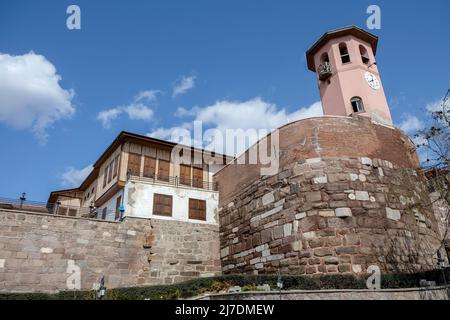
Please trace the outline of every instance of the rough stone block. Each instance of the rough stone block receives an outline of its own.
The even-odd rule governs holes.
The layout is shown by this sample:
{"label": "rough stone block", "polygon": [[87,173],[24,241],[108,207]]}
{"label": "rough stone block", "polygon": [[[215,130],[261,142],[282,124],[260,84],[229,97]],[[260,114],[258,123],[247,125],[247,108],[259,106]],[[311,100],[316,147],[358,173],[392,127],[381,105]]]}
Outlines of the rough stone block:
{"label": "rough stone block", "polygon": [[292,232],[292,224],[290,223],[283,225],[284,237],[286,237],[291,236]]}
{"label": "rough stone block", "polygon": [[314,184],[324,184],[328,183],[328,179],[327,176],[322,176],[318,177],[315,177],[313,180]]}
{"label": "rough stone block", "polygon": [[262,197],[262,202],[263,206],[269,205],[270,204],[274,202],[275,200],[274,192],[271,192],[267,194]]}
{"label": "rough stone block", "polygon": [[367,191],[355,191],[355,197],[357,201],[369,201],[370,199],[369,195]]}
{"label": "rough stone block", "polygon": [[391,220],[398,221],[401,219],[401,214],[399,210],[395,210],[388,207],[386,207],[386,212],[387,218]]}
{"label": "rough stone block", "polygon": [[335,211],[336,216],[341,218],[350,217],[352,216],[352,210],[349,208],[337,208]]}

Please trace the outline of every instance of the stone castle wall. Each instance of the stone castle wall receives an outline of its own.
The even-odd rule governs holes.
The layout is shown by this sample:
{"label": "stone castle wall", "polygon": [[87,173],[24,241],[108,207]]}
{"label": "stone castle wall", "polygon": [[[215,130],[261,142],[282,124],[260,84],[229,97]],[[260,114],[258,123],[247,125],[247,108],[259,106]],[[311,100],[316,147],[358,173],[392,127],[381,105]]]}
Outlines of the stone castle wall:
{"label": "stone castle wall", "polygon": [[219,252],[218,226],[210,225],[148,219],[127,218],[122,222],[112,222],[82,219],[4,210],[0,209],[0,292],[51,292],[68,290],[67,281],[70,275],[68,267],[73,262],[81,270],[81,290],[91,290],[104,275],[107,288],[145,285],[168,284],[205,276],[219,275],[221,271]]}
{"label": "stone castle wall", "polygon": [[[369,265],[378,265],[383,271],[396,272],[412,272],[434,268],[436,255],[440,242],[437,223],[423,178],[416,171],[419,167],[418,159],[413,144],[400,130],[372,123],[370,119],[357,116],[353,118],[339,117],[324,117],[303,120],[289,124],[279,129],[279,172],[272,176],[261,176],[261,165],[233,164],[227,166],[215,175],[220,191],[219,210],[222,266],[224,273],[267,273],[306,274],[365,273]],[[250,150],[240,157],[247,157]],[[253,148],[261,147],[259,142]]]}
{"label": "stone castle wall", "polygon": [[428,193],[425,185],[413,169],[401,169],[387,161],[365,158],[336,158],[324,159],[316,158],[298,161],[286,167],[276,176],[261,178],[243,190],[234,200],[220,210],[221,254],[224,273],[276,273],[280,270],[284,274],[306,274],[365,273],[369,265],[378,265],[384,272],[413,272],[435,268],[436,253],[440,245],[437,222],[431,209]]}

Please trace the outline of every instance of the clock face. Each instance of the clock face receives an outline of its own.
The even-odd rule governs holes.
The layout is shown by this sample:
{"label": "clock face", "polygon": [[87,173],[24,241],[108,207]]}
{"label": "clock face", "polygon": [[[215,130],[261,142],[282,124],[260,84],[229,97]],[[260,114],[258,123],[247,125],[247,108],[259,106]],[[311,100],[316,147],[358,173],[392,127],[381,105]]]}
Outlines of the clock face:
{"label": "clock face", "polygon": [[376,76],[369,72],[366,72],[365,74],[365,78],[370,87],[375,90],[379,90],[380,88],[380,84]]}

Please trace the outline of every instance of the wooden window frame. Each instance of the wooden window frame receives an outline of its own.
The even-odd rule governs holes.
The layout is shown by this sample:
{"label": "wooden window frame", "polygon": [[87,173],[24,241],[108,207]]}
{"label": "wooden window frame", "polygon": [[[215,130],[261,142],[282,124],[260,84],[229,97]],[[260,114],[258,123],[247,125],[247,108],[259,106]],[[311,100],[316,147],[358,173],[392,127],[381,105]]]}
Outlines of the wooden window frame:
{"label": "wooden window frame", "polygon": [[121,219],[120,218],[120,207],[122,203],[122,196],[120,196],[116,198],[116,205],[115,220]]}
{"label": "wooden window frame", "polygon": [[[205,172],[204,168],[200,167],[196,167],[194,166],[192,170],[192,186],[196,188],[204,188],[203,182],[204,182],[203,178],[204,176],[204,172]],[[201,176],[200,177],[196,177],[196,172],[200,172],[201,174]]]}
{"label": "wooden window frame", "polygon": [[106,166],[104,171],[103,184],[103,188],[105,188],[107,184],[108,167],[109,166]]}
{"label": "wooden window frame", "polygon": [[[156,176],[156,170],[157,164],[156,166],[157,160],[155,157],[144,156],[144,164],[143,177],[148,178],[152,178],[153,180]],[[150,172],[147,171],[149,171],[148,168],[151,168]],[[153,163],[154,165],[152,166],[151,164]]]}
{"label": "wooden window frame", "polygon": [[[180,184],[184,185],[191,186],[191,180],[192,170],[192,166],[180,164]],[[187,170],[189,171],[189,176],[184,175],[184,171]]]}
{"label": "wooden window frame", "polygon": [[206,200],[202,200],[189,198],[189,219],[192,220],[205,221],[207,220],[206,213],[207,215],[206,208]]}
{"label": "wooden window frame", "polygon": [[153,215],[167,217],[172,217],[173,213],[173,196],[160,194],[155,193],[153,196]]}
{"label": "wooden window frame", "polygon": [[[161,181],[169,182],[170,180],[170,161],[159,159],[158,160],[158,172],[157,179]],[[161,174],[161,170],[163,166],[161,165],[162,163],[167,164],[167,175],[163,174]]]}
{"label": "wooden window frame", "polygon": [[115,158],[114,162],[113,177],[114,178],[116,178],[118,176],[118,172],[119,162],[120,155],[117,155]]}
{"label": "wooden window frame", "polygon": [[[132,176],[136,176],[140,177],[141,175],[142,157],[142,155],[135,153],[129,153],[128,158],[127,172]],[[139,166],[136,171],[131,170],[132,164],[131,159],[134,157],[138,157],[139,159]],[[137,163],[136,164],[137,166]]]}

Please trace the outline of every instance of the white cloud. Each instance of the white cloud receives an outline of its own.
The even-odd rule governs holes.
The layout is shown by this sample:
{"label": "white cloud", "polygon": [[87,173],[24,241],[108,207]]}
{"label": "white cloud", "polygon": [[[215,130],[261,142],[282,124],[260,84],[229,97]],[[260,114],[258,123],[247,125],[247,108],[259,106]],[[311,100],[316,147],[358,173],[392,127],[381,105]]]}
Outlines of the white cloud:
{"label": "white cloud", "polygon": [[61,182],[62,186],[71,188],[80,186],[81,184],[92,171],[93,167],[92,164],[84,168],[80,169],[76,169],[72,167],[67,168],[67,169],[61,176]]}
{"label": "white cloud", "polygon": [[443,101],[441,100],[437,100],[437,101],[429,103],[426,106],[426,110],[430,113],[436,112],[438,111],[442,111],[443,109]]}
{"label": "white cloud", "polygon": [[195,83],[196,77],[194,76],[187,77],[183,76],[180,80],[176,81],[173,88],[173,92],[172,97],[175,98],[180,95],[184,94],[195,87]]}
{"label": "white cloud", "polygon": [[52,124],[61,119],[70,118],[75,112],[75,108],[72,104],[74,93],[72,90],[65,90],[60,85],[61,76],[57,74],[56,67],[43,56],[30,51],[30,53],[16,56],[0,53],[0,122],[17,129],[31,129],[41,143],[45,143],[48,137],[47,130]]}
{"label": "white cloud", "polygon": [[101,111],[97,116],[97,120],[101,121],[104,128],[110,128],[111,126],[112,121],[119,117],[123,112],[124,111],[120,108],[112,108],[114,109],[105,110]]}
{"label": "white cloud", "polygon": [[154,113],[153,112],[150,108],[142,104],[138,103],[139,104],[134,104],[127,106],[124,110],[128,115],[131,120],[142,120],[147,121],[152,119]]}
{"label": "white cloud", "polygon": [[198,108],[196,112],[196,120],[215,127],[219,129],[274,129],[290,122],[310,117],[319,116],[323,115],[321,103],[317,102],[308,107],[300,109],[292,113],[288,113],[285,109],[278,110],[276,105],[264,101],[259,97],[244,102],[234,101],[220,101],[210,106],[203,108]]}
{"label": "white cloud", "polygon": [[415,116],[409,115],[411,114],[407,114],[403,116],[404,120],[399,124],[399,128],[407,134],[411,134],[416,132],[424,128],[424,124]]}
{"label": "white cloud", "polygon": [[[307,118],[323,115],[322,107],[320,102],[316,102],[309,106],[290,113],[283,109],[278,109],[276,105],[264,101],[260,98],[256,98],[246,101],[219,101],[211,105],[202,108],[198,107],[188,110],[180,107],[176,113],[180,116],[189,116],[194,118],[194,121],[201,121],[203,130],[210,128],[219,130],[224,137],[227,129],[241,129],[246,131],[250,129],[271,131],[288,123]],[[193,138],[192,130],[193,126],[190,122],[186,122],[181,125],[170,128],[160,128],[147,135],[157,138],[180,143],[180,136],[182,136],[182,144],[206,145],[206,148],[229,154],[240,153],[245,150],[236,150],[232,152],[223,148],[224,144],[218,141],[215,147],[211,146],[211,141],[187,141],[186,136],[189,132]],[[253,134],[248,137],[247,147],[258,141],[258,134]]]}
{"label": "white cloud", "polygon": [[162,94],[162,92],[158,90],[145,90],[147,91],[142,91],[136,95],[135,99],[133,99],[137,102],[145,99],[149,101],[149,102],[153,102],[157,100],[157,96],[158,94]]}
{"label": "white cloud", "polygon": [[113,108],[101,111],[98,113],[97,118],[102,124],[104,128],[111,128],[112,122],[118,118],[123,114],[127,114],[130,120],[138,120],[149,121],[153,119],[154,111],[148,105],[143,102],[146,100],[149,102],[155,102],[157,98],[157,94],[161,92],[155,90],[153,91],[143,91],[138,94],[134,99],[133,103],[125,106],[120,106]]}

